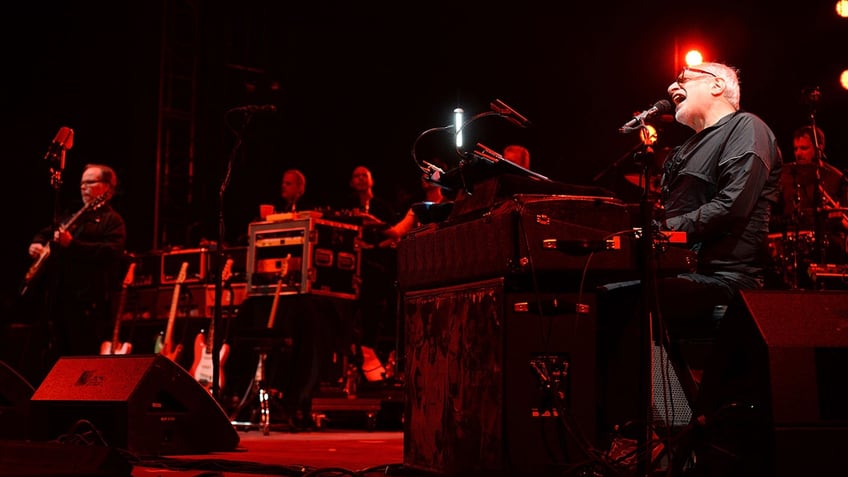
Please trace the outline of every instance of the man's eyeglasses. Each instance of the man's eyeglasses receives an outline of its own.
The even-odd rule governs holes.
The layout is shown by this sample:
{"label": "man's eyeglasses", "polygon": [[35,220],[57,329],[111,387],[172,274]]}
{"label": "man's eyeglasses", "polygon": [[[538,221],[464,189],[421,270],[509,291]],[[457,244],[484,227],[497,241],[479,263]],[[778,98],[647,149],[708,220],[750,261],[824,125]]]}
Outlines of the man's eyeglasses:
{"label": "man's eyeglasses", "polygon": [[714,78],[718,77],[717,75],[709,71],[695,68],[691,68],[685,67],[681,72],[676,78],[676,82],[681,85],[687,82],[697,78],[686,78],[685,75],[687,71],[704,75],[708,75]]}
{"label": "man's eyeglasses", "polygon": [[102,183],[105,181],[101,180],[84,180],[80,182],[81,187],[82,186],[90,186],[98,183]]}

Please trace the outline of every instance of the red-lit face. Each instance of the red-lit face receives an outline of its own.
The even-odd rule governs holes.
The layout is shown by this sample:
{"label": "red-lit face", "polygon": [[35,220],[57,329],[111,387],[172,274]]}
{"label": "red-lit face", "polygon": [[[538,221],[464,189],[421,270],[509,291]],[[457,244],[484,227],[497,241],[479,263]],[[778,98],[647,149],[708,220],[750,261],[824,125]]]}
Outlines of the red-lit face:
{"label": "red-lit face", "polygon": [[285,200],[292,201],[296,200],[304,193],[303,187],[296,174],[289,172],[284,174],[281,186],[281,195]]}
{"label": "red-lit face", "polygon": [[365,191],[373,187],[373,181],[371,173],[367,168],[361,166],[354,169],[350,183],[351,188],[357,191]]}
{"label": "red-lit face", "polygon": [[102,170],[97,167],[90,167],[83,172],[80,184],[81,194],[84,204],[88,204],[108,191],[110,187],[110,185],[102,179]]}
{"label": "red-lit face", "polygon": [[793,148],[795,160],[798,163],[812,163],[815,158],[815,147],[809,135],[804,135],[793,139]]}

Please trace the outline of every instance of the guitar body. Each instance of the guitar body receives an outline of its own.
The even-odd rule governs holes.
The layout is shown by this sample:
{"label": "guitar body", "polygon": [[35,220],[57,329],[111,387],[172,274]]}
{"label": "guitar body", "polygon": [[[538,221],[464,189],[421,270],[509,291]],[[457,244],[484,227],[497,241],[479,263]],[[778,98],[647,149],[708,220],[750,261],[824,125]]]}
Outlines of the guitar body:
{"label": "guitar body", "polygon": [[[194,360],[189,372],[207,391],[211,392],[213,385],[213,352],[212,348],[207,346],[207,338],[205,333],[200,333],[195,337],[194,350]],[[228,343],[223,343],[220,348],[219,355],[219,374],[218,378],[219,388],[224,388],[225,384],[225,375],[223,369],[229,355],[230,349]]]}
{"label": "guitar body", "polygon": [[181,357],[183,349],[183,345],[181,344],[166,346],[164,339],[154,348],[157,349],[156,354],[160,354],[177,363]]}
{"label": "guitar body", "polygon": [[[26,272],[20,291],[20,295],[25,295],[27,291],[42,273],[48,260],[51,255],[50,243],[44,244],[42,252],[35,259]],[[61,224],[60,224],[56,231],[67,231],[72,229],[76,223],[86,212],[94,210],[104,205],[111,195],[107,192],[98,197],[84,206]]]}
{"label": "guitar body", "polygon": [[100,353],[102,355],[121,355],[130,354],[132,349],[132,344],[128,342],[118,343],[117,346],[113,347],[113,342],[109,341],[105,341],[101,344]]}
{"label": "guitar body", "polygon": [[[194,359],[189,374],[193,377],[209,392],[213,392],[214,374],[213,352],[214,348],[214,329],[215,321],[213,317],[210,324],[208,333],[199,332],[195,339],[194,346]],[[218,365],[219,369],[218,378],[218,388],[223,389],[225,382],[223,367],[229,355],[229,344],[223,343],[220,348]],[[226,262],[221,273],[222,288],[226,288],[229,284],[230,279],[232,275],[232,265],[234,260],[230,258]]]}

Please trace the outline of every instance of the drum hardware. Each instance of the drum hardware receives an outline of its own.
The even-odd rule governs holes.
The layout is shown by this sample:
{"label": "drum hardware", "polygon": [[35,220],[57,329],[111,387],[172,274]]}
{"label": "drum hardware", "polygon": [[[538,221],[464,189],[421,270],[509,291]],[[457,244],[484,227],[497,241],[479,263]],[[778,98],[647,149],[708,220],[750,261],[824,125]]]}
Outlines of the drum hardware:
{"label": "drum hardware", "polygon": [[774,269],[784,284],[790,289],[799,289],[799,279],[804,264],[808,262],[815,249],[815,232],[810,230],[795,230],[791,231],[768,234],[768,245],[769,253],[774,261]]}
{"label": "drum hardware", "polygon": [[846,215],[847,208],[842,208],[838,202],[836,201],[819,185],[819,191],[826,206],[821,210],[827,213],[828,218],[834,217],[840,219],[841,224],[844,229],[848,230],[848,215]]}

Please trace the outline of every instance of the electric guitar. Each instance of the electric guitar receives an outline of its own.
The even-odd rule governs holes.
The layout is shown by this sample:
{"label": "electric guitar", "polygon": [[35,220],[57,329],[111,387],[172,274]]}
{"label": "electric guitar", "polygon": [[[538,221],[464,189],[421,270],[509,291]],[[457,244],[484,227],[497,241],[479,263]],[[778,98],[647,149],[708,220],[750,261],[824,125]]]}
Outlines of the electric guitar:
{"label": "electric guitar", "polygon": [[178,307],[182,283],[185,281],[189,264],[188,262],[183,262],[178,276],[175,285],[167,324],[164,339],[160,335],[157,340],[154,350],[155,353],[161,354],[177,363],[183,349],[182,344],[173,345],[173,329]]}
{"label": "electric guitar", "polygon": [[[214,371],[213,364],[214,332],[215,318],[213,317],[210,322],[208,333],[201,332],[196,336],[194,344],[194,360],[189,372],[207,391],[212,392],[214,383],[213,376]],[[225,381],[223,367],[228,357],[229,351],[229,345],[226,343],[222,343],[219,353],[219,366],[218,385],[220,390],[224,387]],[[221,273],[222,287],[227,289],[231,278],[233,259],[228,257]]]}
{"label": "electric guitar", "polygon": [[[38,257],[36,257],[27,271],[21,288],[20,295],[24,295],[32,284],[42,273],[51,254],[50,242],[47,242],[43,247]],[[86,212],[95,210],[103,205],[110,198],[110,193],[106,192],[89,202],[59,225],[56,231],[61,233],[69,230],[76,225],[76,223]]]}
{"label": "electric guitar", "polygon": [[[254,379],[254,389],[259,398],[260,406],[260,422],[259,426],[264,434],[268,435],[270,431],[270,418],[269,395],[265,380],[265,368],[264,364],[267,357],[267,352],[260,352],[258,363]],[[288,264],[292,254],[288,254],[286,258],[282,260],[281,268],[277,278],[277,283],[274,297],[269,315],[267,326],[268,329],[273,329],[278,308],[280,295],[283,287],[285,276],[288,272]]]}
{"label": "electric guitar", "polygon": [[267,325],[267,329],[273,329],[278,308],[279,300],[284,282],[285,277],[288,273],[288,264],[292,254],[288,254],[286,258],[282,260],[280,271],[277,277],[277,281],[274,298],[273,300]]}
{"label": "electric guitar", "polygon": [[136,262],[131,262],[123,283],[118,305],[112,337],[111,341],[105,341],[101,344],[100,355],[130,354],[133,345],[129,342],[120,343],[120,330],[123,313],[125,306],[127,290],[134,280],[134,271],[136,266]]}

